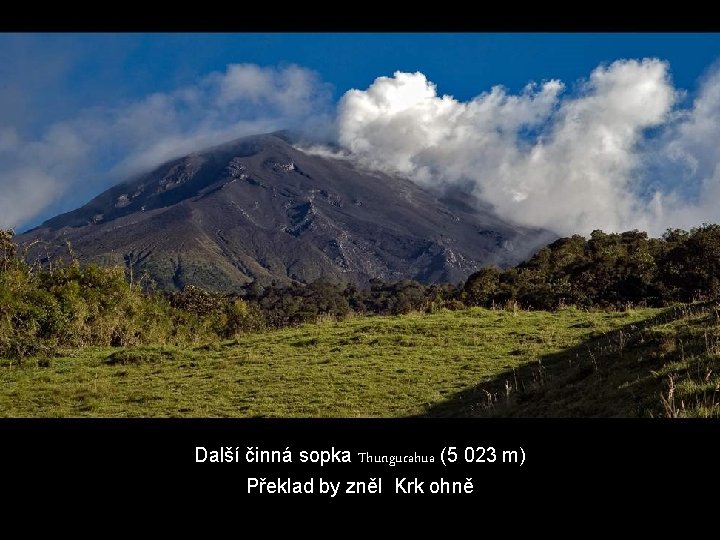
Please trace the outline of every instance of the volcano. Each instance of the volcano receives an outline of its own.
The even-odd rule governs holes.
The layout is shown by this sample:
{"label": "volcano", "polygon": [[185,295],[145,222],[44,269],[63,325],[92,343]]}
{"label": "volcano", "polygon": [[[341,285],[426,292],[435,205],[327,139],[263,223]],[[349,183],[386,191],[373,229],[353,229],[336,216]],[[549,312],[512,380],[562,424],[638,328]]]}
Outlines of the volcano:
{"label": "volcano", "polygon": [[321,278],[364,285],[375,277],[386,281],[412,279],[422,282],[458,282],[484,265],[508,266],[517,263],[549,239],[546,232],[512,225],[498,218],[489,207],[463,193],[437,193],[419,186],[408,178],[366,170],[346,159],[322,156],[301,149],[283,132],[242,138],[226,144],[178,158],[105,191],[77,210],[57,216],[17,238],[22,243],[34,242],[28,256],[45,261],[68,254],[69,248],[80,260],[123,265],[131,269],[133,276],[149,275],[160,288],[174,290],[190,284],[222,292],[234,292],[250,283],[311,282]]}

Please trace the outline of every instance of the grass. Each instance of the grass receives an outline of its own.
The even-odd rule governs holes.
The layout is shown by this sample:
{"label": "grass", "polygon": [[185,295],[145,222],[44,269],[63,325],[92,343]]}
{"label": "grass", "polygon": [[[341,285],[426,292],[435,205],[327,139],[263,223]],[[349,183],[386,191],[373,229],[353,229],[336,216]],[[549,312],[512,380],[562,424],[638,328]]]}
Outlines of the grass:
{"label": "grass", "polygon": [[720,417],[720,312],[716,304],[695,304],[664,310],[643,320],[625,325],[603,335],[586,340],[577,346],[554,353],[546,354],[509,372],[501,373],[491,381],[481,383],[432,408],[430,415],[490,416],[663,417]]}
{"label": "grass", "polygon": [[[554,313],[474,309],[392,317],[359,317],[340,322],[327,321],[301,327],[248,335],[240,339],[187,350],[163,347],[144,347],[135,349],[91,348],[67,351],[58,357],[26,360],[23,364],[0,361],[0,415],[27,417],[123,416],[264,417],[378,417],[420,415],[512,414],[529,415],[527,405],[535,400],[537,413],[556,416],[588,411],[567,406],[568,395],[559,395],[554,409],[549,402],[553,380],[561,383],[565,365],[576,378],[583,347],[661,315],[661,311],[648,309],[623,312],[585,312],[567,308]],[[707,390],[715,379],[700,387],[690,385],[693,377],[676,377],[673,400]],[[690,365],[679,365],[652,373],[644,367],[639,372],[662,387],[666,378]],[[543,385],[533,381],[532,373],[542,363]],[[578,357],[575,367],[565,361],[567,355]],[[634,384],[621,376],[613,385]],[[518,373],[528,380],[513,382]],[[633,415],[633,409],[624,410],[619,415]],[[596,410],[602,414],[607,410],[596,403]],[[659,392],[654,401],[662,404]]]}

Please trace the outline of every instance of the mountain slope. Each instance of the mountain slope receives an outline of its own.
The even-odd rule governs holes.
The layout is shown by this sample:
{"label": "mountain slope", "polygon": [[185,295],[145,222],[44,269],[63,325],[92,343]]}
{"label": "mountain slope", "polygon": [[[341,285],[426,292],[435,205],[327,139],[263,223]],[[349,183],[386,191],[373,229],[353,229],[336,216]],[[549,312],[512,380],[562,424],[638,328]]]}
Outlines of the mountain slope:
{"label": "mountain slope", "polygon": [[20,242],[39,241],[29,254],[37,258],[51,258],[67,253],[67,241],[81,259],[132,266],[134,275],[148,273],[161,288],[174,289],[190,284],[230,292],[252,281],[307,282],[322,278],[363,284],[374,278],[389,280],[410,278],[425,282],[459,281],[484,264],[509,265],[517,262],[548,238],[548,234],[509,225],[461,196],[439,198],[406,179],[360,170],[348,161],[317,156],[295,149],[283,134],[270,134],[244,138],[169,162],[148,173],[107,190],[81,208],[56,217],[19,237]]}
{"label": "mountain slope", "polygon": [[[614,313],[562,310],[558,312],[489,310],[476,308],[423,315],[355,317],[342,321],[327,321],[267,332],[245,334],[241,339],[183,349],[155,346],[131,348],[89,348],[64,351],[65,356],[48,359],[41,369],[30,359],[21,366],[0,361],[0,416],[249,417],[354,417],[508,415],[543,416],[638,416],[634,395],[642,398],[645,414],[662,412],[663,377],[651,372],[663,364],[644,356],[644,363],[629,357],[616,364],[619,374],[603,381],[592,367],[588,370],[597,384],[577,386],[563,377],[562,368],[575,372],[575,355],[585,349],[594,334],[611,334],[659,315],[659,309]],[[515,388],[506,405],[505,380],[514,385],[513,369],[523,378],[517,382],[532,392],[541,379],[529,376],[539,365],[558,370],[552,374],[566,383],[565,396],[572,395],[576,401],[557,400],[552,407],[514,409]],[[563,388],[549,375],[544,379],[556,392]],[[494,397],[489,411],[487,396]]]}

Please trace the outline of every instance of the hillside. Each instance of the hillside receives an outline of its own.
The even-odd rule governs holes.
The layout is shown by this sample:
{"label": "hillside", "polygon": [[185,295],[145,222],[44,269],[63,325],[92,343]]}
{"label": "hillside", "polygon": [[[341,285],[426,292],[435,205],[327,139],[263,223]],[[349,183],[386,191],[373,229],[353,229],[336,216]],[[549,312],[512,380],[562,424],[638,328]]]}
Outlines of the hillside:
{"label": "hillside", "polygon": [[[317,281],[309,285],[251,287],[243,297],[221,295],[191,286],[171,294],[128,283],[126,269],[79,263],[30,266],[19,254],[11,231],[0,232],[0,416],[566,416],[675,417],[720,415],[720,313],[717,302],[717,250],[720,227],[710,225],[689,231],[672,231],[657,240],[636,231],[610,235],[596,231],[588,241],[580,237],[558,240],[521,265],[503,272],[487,268],[471,276],[464,285],[374,282],[366,289]],[[644,291],[641,304],[632,306],[638,291]],[[567,298],[578,302],[572,309],[564,306]],[[545,304],[554,309],[524,311]]]}
{"label": "hillside", "polygon": [[501,374],[493,380],[461,392],[452,399],[431,410],[431,414],[514,417],[616,417],[720,417],[720,312],[716,303],[704,303],[659,310],[648,317],[594,337],[572,348],[545,355],[509,373]]}
{"label": "hillside", "polygon": [[161,289],[178,290],[189,284],[228,293],[256,280],[259,284],[301,282],[308,283],[321,278],[364,285],[374,278],[385,280],[414,279],[423,282],[458,282],[487,263],[507,266],[519,262],[552,236],[540,231],[513,226],[497,218],[490,209],[462,194],[432,194],[408,179],[356,169],[349,161],[309,154],[294,147],[283,133],[245,138],[171,161],[102,193],[80,209],[55,217],[16,239],[23,244],[35,243],[29,259],[46,261],[68,254],[67,241],[80,260],[125,265],[138,277],[147,273]]}
{"label": "hillside", "polygon": [[58,358],[27,360],[21,365],[4,360],[0,372],[0,414],[7,416],[388,416],[428,415],[433,416],[669,416],[718,415],[720,411],[718,364],[720,329],[717,310],[704,304],[667,310],[648,309],[625,312],[590,312],[567,309],[554,313],[475,309],[393,317],[355,317],[342,322],[329,321],[275,331],[250,334],[221,344],[187,349],[163,348],[91,348],[67,351]]}

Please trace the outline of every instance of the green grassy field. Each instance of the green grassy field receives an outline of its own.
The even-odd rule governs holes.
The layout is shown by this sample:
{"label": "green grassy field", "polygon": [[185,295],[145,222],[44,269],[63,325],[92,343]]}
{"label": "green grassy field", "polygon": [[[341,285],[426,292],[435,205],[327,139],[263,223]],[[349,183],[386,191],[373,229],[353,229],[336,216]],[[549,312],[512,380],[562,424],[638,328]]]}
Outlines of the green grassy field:
{"label": "green grassy field", "polygon": [[233,341],[187,350],[164,348],[113,349],[90,348],[64,352],[60,357],[25,360],[22,364],[3,361],[0,366],[0,416],[63,416],[346,417],[506,415],[593,416],[705,415],[719,412],[707,396],[719,381],[712,368],[716,360],[714,342],[708,343],[707,332],[717,328],[717,315],[711,310],[696,314],[645,309],[617,313],[564,310],[555,313],[498,311],[475,309],[393,317],[359,317],[340,322],[329,321],[295,328],[249,335]]}

